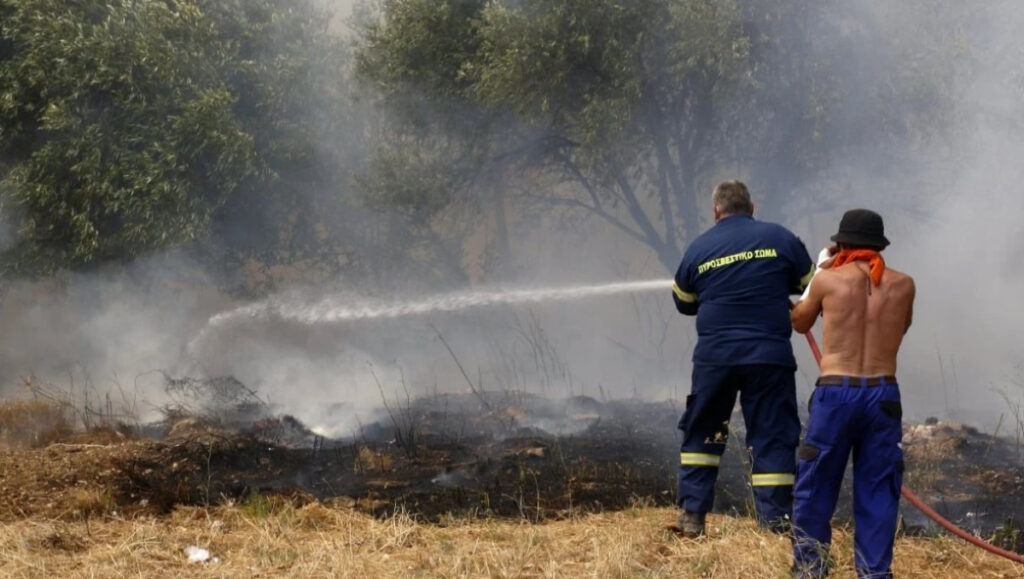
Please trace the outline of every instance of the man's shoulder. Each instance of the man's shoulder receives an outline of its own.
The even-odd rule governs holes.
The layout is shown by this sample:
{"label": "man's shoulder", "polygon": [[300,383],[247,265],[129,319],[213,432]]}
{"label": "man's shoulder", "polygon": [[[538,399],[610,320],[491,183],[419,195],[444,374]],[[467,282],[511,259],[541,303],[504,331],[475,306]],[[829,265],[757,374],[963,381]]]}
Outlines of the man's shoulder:
{"label": "man's shoulder", "polygon": [[887,266],[885,272],[885,279],[891,283],[905,285],[913,287],[915,283],[913,277],[904,272]]}
{"label": "man's shoulder", "polygon": [[[834,287],[844,284],[861,284],[863,273],[856,263],[851,262],[842,266],[819,270],[815,278],[815,284]],[[883,283],[888,285],[908,288],[912,291],[914,287],[914,281],[910,274],[886,266],[883,276]]]}
{"label": "man's shoulder", "polygon": [[819,270],[816,274],[814,284],[827,291],[853,285],[860,287],[864,275],[854,262],[837,267],[831,267]]}
{"label": "man's shoulder", "polygon": [[761,237],[783,254],[799,268],[801,273],[813,263],[802,240],[796,234],[786,227],[780,224],[771,222],[761,222],[764,226]]}
{"label": "man's shoulder", "polygon": [[914,279],[909,274],[903,271],[896,269],[892,267],[887,264],[885,270],[889,273],[896,277],[901,278],[905,278],[910,280]]}
{"label": "man's shoulder", "polygon": [[761,236],[781,242],[788,242],[799,241],[799,237],[788,228],[778,223],[765,221],[754,221]]}
{"label": "man's shoulder", "polygon": [[692,254],[706,249],[717,250],[722,245],[737,245],[743,243],[742,239],[758,238],[766,241],[779,242],[799,239],[792,231],[777,223],[749,218],[732,221],[726,229],[714,226],[695,237],[687,246],[687,253]]}
{"label": "man's shoulder", "polygon": [[685,254],[688,256],[692,256],[705,250],[710,246],[715,245],[720,234],[713,228],[712,228],[697,235],[687,246]]}
{"label": "man's shoulder", "polygon": [[843,282],[847,276],[846,273],[846,267],[844,266],[838,268],[832,267],[817,270],[814,279],[814,284],[819,287]]}

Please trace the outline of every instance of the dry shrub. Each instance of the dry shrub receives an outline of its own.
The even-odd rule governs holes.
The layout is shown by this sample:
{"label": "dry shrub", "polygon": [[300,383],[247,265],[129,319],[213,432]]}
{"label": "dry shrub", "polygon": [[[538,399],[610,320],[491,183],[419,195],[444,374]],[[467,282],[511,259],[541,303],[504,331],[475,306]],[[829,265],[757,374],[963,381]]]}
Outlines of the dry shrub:
{"label": "dry shrub", "polygon": [[43,525],[38,535],[26,537],[26,545],[38,551],[57,551],[67,553],[79,553],[84,551],[88,548],[88,544],[82,536],[77,533],[75,529],[65,524]]}
{"label": "dry shrub", "polygon": [[131,440],[136,440],[139,438],[138,431],[133,427],[126,424],[121,423],[114,425],[93,427],[83,431],[77,431],[69,434],[60,441],[75,444],[108,445],[118,444]]}
{"label": "dry shrub", "polygon": [[295,524],[303,529],[313,531],[319,531],[327,529],[338,524],[339,516],[339,510],[331,508],[322,503],[316,502],[304,506],[298,509],[295,513]]}
{"label": "dry shrub", "polygon": [[258,518],[274,516],[279,517],[294,516],[297,509],[310,504],[315,504],[315,497],[301,491],[280,491],[268,493],[253,491],[238,505],[242,512],[251,517]]}
{"label": "dry shrub", "polygon": [[116,504],[110,492],[105,490],[91,489],[83,489],[72,490],[68,498],[68,506],[72,514],[83,519],[87,519],[91,517],[100,516],[110,512],[115,509]]}
{"label": "dry shrub", "polygon": [[360,445],[356,454],[354,464],[355,471],[358,473],[386,473],[391,471],[393,467],[393,458],[386,453],[375,451],[364,445]]}
{"label": "dry shrub", "polygon": [[72,553],[76,553],[84,551],[87,547],[86,543],[80,536],[68,533],[55,532],[44,537],[37,543],[41,550],[54,550]]}
{"label": "dry shrub", "polygon": [[213,421],[201,417],[191,416],[185,416],[170,421],[170,427],[166,435],[166,439],[186,439],[201,436],[206,434],[224,432]]}
{"label": "dry shrub", "polygon": [[9,400],[0,402],[0,448],[38,448],[59,440],[63,440],[72,434],[73,430],[71,421],[64,407],[49,400],[37,399],[27,399],[25,400]]}

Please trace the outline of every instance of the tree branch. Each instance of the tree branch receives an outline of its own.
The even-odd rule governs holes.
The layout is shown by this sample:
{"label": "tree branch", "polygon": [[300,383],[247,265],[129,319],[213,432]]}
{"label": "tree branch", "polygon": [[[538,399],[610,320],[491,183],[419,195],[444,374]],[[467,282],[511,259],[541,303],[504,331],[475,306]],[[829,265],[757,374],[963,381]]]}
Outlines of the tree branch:
{"label": "tree branch", "polygon": [[649,120],[658,160],[659,182],[659,195],[663,217],[665,241],[673,250],[678,251],[678,247],[676,243],[676,229],[669,185],[671,184],[672,192],[676,197],[682,199],[683,189],[679,176],[679,170],[674,163],[668,148],[666,132],[663,127],[658,124],[656,120]]}
{"label": "tree branch", "polygon": [[578,208],[584,209],[596,215],[632,238],[655,249],[644,235],[632,228],[627,224],[600,207],[595,207],[577,199],[570,199],[554,197],[524,194],[523,197],[550,204],[554,206],[560,206]]}
{"label": "tree branch", "polygon": [[640,229],[644,236],[648,238],[648,245],[660,252],[664,249],[664,240],[662,240],[640,203],[631,184],[623,173],[620,167],[609,161],[613,166],[612,172],[616,182],[624,198],[631,217]]}

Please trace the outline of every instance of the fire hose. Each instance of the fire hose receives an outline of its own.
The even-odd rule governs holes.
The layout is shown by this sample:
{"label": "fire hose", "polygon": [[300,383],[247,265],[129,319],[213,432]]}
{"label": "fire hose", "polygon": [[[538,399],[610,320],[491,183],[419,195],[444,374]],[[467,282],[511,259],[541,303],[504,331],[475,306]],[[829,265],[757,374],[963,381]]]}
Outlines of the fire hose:
{"label": "fire hose", "polygon": [[[1017,563],[1024,564],[1024,556],[998,547],[975,536],[960,528],[939,514],[927,505],[907,487],[903,486],[901,490],[902,496],[915,507],[946,530],[964,540],[991,553],[1001,556]],[[820,366],[822,356],[817,343],[811,331],[808,331],[805,335],[812,353]]]}

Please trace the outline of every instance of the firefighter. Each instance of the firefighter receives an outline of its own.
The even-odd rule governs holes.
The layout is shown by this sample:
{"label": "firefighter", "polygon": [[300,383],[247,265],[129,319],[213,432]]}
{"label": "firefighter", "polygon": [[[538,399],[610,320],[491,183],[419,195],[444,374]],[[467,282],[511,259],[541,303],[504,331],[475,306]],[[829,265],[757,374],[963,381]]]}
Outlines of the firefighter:
{"label": "firefighter", "polygon": [[746,185],[736,180],[721,183],[713,190],[712,201],[715,225],[689,244],[675,277],[672,296],[679,313],[696,317],[698,340],[693,353],[692,386],[677,428],[683,431],[677,501],[680,510],[677,531],[687,538],[704,535],[706,513],[712,509],[718,468],[729,437],[729,421],[739,393],[747,433],[746,443],[752,453],[752,486],[758,523],[776,532],[788,531],[791,514],[796,452],[800,431],[795,389],[796,365],[790,340],[789,294],[800,294],[816,270],[801,240],[782,226],[753,219],[754,206]]}
{"label": "firefighter", "polygon": [[797,577],[824,577],[828,571],[828,553],[831,536],[830,524],[849,455],[853,455],[853,478],[855,567],[859,578],[890,578],[903,467],[900,391],[895,376],[898,350],[911,323],[915,286],[912,277],[887,267],[879,252],[888,245],[881,216],[867,209],[846,211],[832,240],[838,244],[831,252],[838,252],[820,268],[806,295],[792,311],[792,325],[799,332],[808,333],[820,313],[824,323],[821,375],[813,392],[804,443],[800,446],[794,510],[795,568]]}

